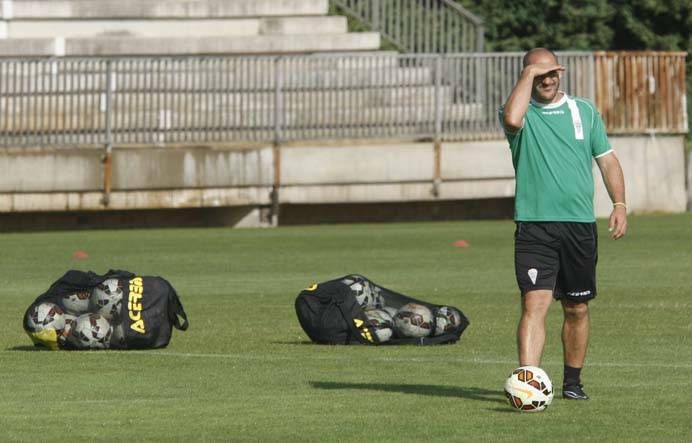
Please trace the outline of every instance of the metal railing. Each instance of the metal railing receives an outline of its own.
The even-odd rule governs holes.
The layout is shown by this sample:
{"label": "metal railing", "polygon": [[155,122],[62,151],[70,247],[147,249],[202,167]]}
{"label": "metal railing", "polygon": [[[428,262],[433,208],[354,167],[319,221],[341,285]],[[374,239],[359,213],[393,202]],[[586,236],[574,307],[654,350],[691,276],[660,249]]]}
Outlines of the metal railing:
{"label": "metal railing", "polygon": [[339,11],[358,21],[368,28],[381,34],[384,39],[402,51],[412,53],[443,53],[482,52],[484,48],[484,29],[483,20],[452,0],[331,0],[332,5]]}
{"label": "metal railing", "polygon": [[[395,138],[453,140],[502,138],[496,112],[509,94],[521,70],[521,53],[505,53],[404,55],[384,53],[375,55],[331,55],[252,57],[220,57],[45,59],[0,59],[0,146],[114,145],[235,142],[279,142],[319,139],[368,138]],[[569,67],[562,86],[572,94],[594,99],[593,55],[588,52],[559,53],[560,60]]]}

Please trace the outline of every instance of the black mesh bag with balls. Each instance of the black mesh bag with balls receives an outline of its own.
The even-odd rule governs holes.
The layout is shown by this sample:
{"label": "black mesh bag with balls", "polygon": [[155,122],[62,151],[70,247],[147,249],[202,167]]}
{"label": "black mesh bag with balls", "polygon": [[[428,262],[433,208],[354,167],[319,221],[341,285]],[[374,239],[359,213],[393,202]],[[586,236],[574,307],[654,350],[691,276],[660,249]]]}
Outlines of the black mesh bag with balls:
{"label": "black mesh bag with balls", "polygon": [[55,282],[27,308],[23,320],[23,327],[36,346],[52,349],[80,350],[103,349],[147,349],[167,346],[172,336],[172,329],[187,330],[189,323],[177,293],[169,282],[160,277],[138,276],[129,272],[112,270],[104,275],[81,271],[71,270]]}
{"label": "black mesh bag with balls", "polygon": [[361,275],[354,274],[310,286],[300,292],[295,303],[296,313],[303,329],[313,342],[327,344],[368,344],[385,345],[408,344],[426,345],[455,343],[469,324],[468,318],[458,308],[446,305],[437,305],[416,299],[380,286]]}

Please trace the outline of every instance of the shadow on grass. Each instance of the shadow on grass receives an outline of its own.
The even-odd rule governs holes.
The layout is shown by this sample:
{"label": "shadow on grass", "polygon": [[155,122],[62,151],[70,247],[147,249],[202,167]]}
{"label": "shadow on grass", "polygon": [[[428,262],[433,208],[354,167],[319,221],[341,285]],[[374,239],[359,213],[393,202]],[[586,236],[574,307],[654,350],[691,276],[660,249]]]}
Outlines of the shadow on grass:
{"label": "shadow on grass", "polygon": [[433,396],[462,398],[497,403],[505,403],[504,391],[494,390],[490,390],[472,387],[461,387],[437,385],[413,384],[362,383],[320,382],[310,382],[313,388],[329,390],[344,389],[355,389],[379,391]]}
{"label": "shadow on grass", "polygon": [[18,345],[20,346],[15,346],[6,348],[7,351],[19,351],[30,352],[51,351],[48,348],[40,346],[22,345]]}
{"label": "shadow on grass", "polygon": [[271,344],[286,345],[314,345],[316,344],[312,342],[307,340],[301,341],[291,341],[287,340],[285,341],[274,341],[270,342]]}

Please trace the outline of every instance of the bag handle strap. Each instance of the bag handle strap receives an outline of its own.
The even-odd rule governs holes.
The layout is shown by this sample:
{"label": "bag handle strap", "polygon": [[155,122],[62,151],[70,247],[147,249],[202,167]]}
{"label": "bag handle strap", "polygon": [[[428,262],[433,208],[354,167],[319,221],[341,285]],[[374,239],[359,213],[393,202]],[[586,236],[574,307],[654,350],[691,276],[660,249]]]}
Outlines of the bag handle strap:
{"label": "bag handle strap", "polygon": [[168,315],[174,327],[179,330],[184,331],[188,329],[189,325],[189,321],[182,305],[176,292],[172,286],[168,284],[169,288],[169,292]]}

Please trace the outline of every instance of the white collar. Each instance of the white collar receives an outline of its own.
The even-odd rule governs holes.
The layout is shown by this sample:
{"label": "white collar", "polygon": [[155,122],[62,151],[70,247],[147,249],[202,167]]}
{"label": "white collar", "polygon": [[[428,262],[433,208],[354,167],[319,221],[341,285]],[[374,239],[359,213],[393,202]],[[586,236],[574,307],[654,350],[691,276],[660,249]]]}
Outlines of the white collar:
{"label": "white collar", "polygon": [[531,104],[537,107],[544,109],[549,109],[556,108],[564,104],[568,99],[568,98],[567,94],[563,91],[559,91],[557,92],[562,94],[562,97],[556,102],[545,104],[535,101],[532,97],[531,102]]}

